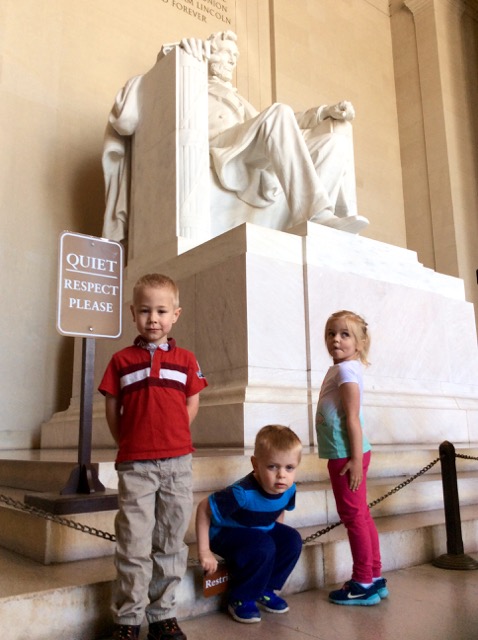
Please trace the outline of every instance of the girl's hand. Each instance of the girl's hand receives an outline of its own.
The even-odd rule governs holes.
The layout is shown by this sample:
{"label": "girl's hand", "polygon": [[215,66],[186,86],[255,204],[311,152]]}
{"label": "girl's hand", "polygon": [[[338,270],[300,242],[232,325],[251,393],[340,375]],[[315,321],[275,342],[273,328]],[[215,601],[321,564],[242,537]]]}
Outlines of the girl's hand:
{"label": "girl's hand", "polygon": [[199,553],[199,560],[202,567],[206,574],[209,575],[213,573],[217,570],[218,562],[216,558],[213,553],[209,550],[205,551]]}
{"label": "girl's hand", "polygon": [[362,460],[357,460],[351,458],[344,466],[340,472],[340,475],[344,475],[349,471],[349,488],[353,491],[357,491],[363,479],[363,475]]}
{"label": "girl's hand", "polygon": [[346,423],[351,453],[350,458],[341,470],[340,475],[344,475],[349,471],[349,488],[353,491],[357,491],[362,481],[363,475],[363,437],[360,419],[360,393],[358,384],[353,382],[340,384],[339,390],[340,396],[346,416]]}

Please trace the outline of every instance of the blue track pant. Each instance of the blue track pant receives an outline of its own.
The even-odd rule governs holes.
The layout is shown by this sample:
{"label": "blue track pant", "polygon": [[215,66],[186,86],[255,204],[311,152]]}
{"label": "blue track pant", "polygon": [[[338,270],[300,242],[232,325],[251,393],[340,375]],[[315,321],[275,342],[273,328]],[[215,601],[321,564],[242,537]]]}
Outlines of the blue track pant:
{"label": "blue track pant", "polygon": [[300,535],[294,528],[277,522],[270,531],[264,531],[252,528],[224,528],[211,540],[211,550],[226,560],[229,572],[229,601],[255,601],[267,590],[280,590],[295,566],[300,555],[302,547],[302,541]]}

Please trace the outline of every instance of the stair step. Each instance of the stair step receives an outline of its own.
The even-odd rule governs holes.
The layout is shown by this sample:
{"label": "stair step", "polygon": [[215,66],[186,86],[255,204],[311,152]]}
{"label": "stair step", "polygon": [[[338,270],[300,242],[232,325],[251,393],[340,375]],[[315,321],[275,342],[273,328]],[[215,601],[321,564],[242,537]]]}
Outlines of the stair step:
{"label": "stair step", "polygon": [[[62,525],[47,519],[33,515],[29,512],[16,509],[0,502],[0,545],[5,548],[45,565],[83,560],[105,556],[111,556],[114,552],[114,544],[108,539],[91,535],[81,530]],[[84,527],[88,527],[109,533],[114,533],[114,511],[100,511],[100,512],[73,514],[62,517]],[[8,487],[0,487],[0,494],[23,504],[24,491],[20,489],[12,489]]]}
{"label": "stair step", "polygon": [[[114,546],[108,539],[86,535],[82,532],[13,508],[0,501],[0,544],[4,547],[46,564],[72,561],[112,554]],[[374,518],[439,509],[443,509],[443,490],[441,476],[431,470],[399,490],[394,490],[408,479],[403,477],[371,478],[368,482],[368,499],[372,502],[394,492],[372,508]],[[329,481],[312,481],[299,483],[295,510],[286,514],[286,522],[295,528],[308,527],[322,528],[339,520]],[[114,534],[115,510],[67,515],[63,517],[76,523],[97,529],[108,534]],[[473,505],[476,501],[476,483],[478,472],[461,472],[458,480],[460,506]],[[23,504],[25,492],[19,488],[0,487],[0,493]],[[187,544],[195,542],[195,509],[185,537]],[[210,491],[195,491],[194,496],[195,507]],[[25,533],[18,536],[19,530]],[[30,491],[29,496],[36,495]]]}
{"label": "stair step", "polygon": [[[31,450],[33,451],[0,451],[0,485],[22,489],[26,491],[59,492],[64,488],[74,467],[78,464],[78,451],[47,450],[49,451]],[[92,454],[91,464],[96,468],[101,481],[106,488],[117,489],[117,476],[114,464],[115,452],[111,450],[102,450]]]}
{"label": "stair step", "polygon": [[[65,485],[73,468],[77,465],[78,453],[73,449],[50,449],[40,450],[0,451],[0,486],[9,486],[34,491],[48,492],[61,491]],[[248,473],[251,469],[250,457],[253,449],[234,448],[212,449],[197,449],[193,457],[194,491],[214,491],[231,483]],[[369,471],[369,479],[377,478],[408,476],[413,475],[438,457],[438,447],[402,445],[394,447],[383,445],[375,445],[373,451],[372,462]],[[306,447],[297,474],[297,482],[328,481],[328,475],[325,460],[320,460],[314,447]],[[114,463],[116,453],[114,449],[97,449],[91,453],[91,464],[96,466],[100,480],[107,489],[117,488],[117,478]],[[477,444],[469,447],[456,447],[457,454],[462,451],[477,460],[465,460],[457,458],[457,471],[478,471],[478,449]],[[439,472],[439,463],[434,467]]]}
{"label": "stair step", "polygon": [[[109,540],[86,535],[82,532],[9,508],[0,502],[0,545],[44,563],[67,562],[113,554],[113,546]],[[0,452],[0,492],[23,503],[25,493],[60,492],[77,462],[77,451],[53,450]],[[298,490],[296,510],[286,514],[286,521],[294,527],[323,527],[338,520],[334,499],[330,487],[325,460],[319,460],[316,451],[312,447],[304,449],[302,461],[297,474]],[[438,451],[428,446],[416,447],[401,445],[392,449],[388,446],[375,446],[368,483],[369,503],[389,493],[437,458]],[[251,471],[250,456],[253,450],[241,448],[200,449],[193,455],[194,496],[195,504],[212,491],[223,487]],[[398,514],[443,509],[443,495],[440,464],[436,463],[434,467],[399,491],[395,492],[373,508],[373,515],[377,518]],[[467,506],[476,502],[476,478],[478,474],[478,460],[457,458],[460,505]],[[117,476],[114,466],[115,451],[110,448],[92,452],[92,464],[97,465],[99,477],[107,489],[113,491],[117,490]],[[115,510],[90,513],[79,513],[67,517],[75,522],[109,533],[113,533]],[[195,541],[194,512],[185,537],[188,544]],[[465,455],[474,456],[478,451],[478,447],[464,448]]]}

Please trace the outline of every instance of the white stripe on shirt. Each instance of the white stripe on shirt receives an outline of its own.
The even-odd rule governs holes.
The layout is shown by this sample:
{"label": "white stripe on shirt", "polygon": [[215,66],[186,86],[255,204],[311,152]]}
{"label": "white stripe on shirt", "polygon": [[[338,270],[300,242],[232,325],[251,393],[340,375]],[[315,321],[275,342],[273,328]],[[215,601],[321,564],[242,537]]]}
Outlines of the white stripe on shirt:
{"label": "white stripe on shirt", "polygon": [[[146,379],[151,376],[151,369],[149,366],[121,377],[120,382],[121,389],[122,389],[128,386]],[[186,385],[187,379],[187,374],[173,369],[161,368],[159,372],[159,378],[165,380],[170,380],[178,382],[181,384]]]}
{"label": "white stripe on shirt", "polygon": [[184,385],[186,385],[187,379],[187,374],[176,370],[170,369],[165,368],[165,369],[161,368],[159,376],[161,379],[165,379],[172,380],[179,382]]}
{"label": "white stripe on shirt", "polygon": [[151,372],[150,366],[145,368],[125,375],[120,378],[120,385],[122,390],[125,387],[145,379],[149,377]]}

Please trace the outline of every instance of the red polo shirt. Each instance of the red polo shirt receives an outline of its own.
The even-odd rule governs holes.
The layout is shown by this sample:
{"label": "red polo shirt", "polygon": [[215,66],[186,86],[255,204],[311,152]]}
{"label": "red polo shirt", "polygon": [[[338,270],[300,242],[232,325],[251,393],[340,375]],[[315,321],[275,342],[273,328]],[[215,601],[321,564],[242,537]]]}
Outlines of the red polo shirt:
{"label": "red polo shirt", "polygon": [[168,339],[169,350],[165,351],[159,347],[152,351],[147,348],[147,343],[139,336],[132,345],[114,354],[106,370],[98,390],[104,395],[109,394],[120,399],[121,411],[119,430],[119,448],[116,461],[121,462],[131,460],[146,460],[181,456],[193,452],[193,448],[186,405],[186,398],[198,393],[207,386],[207,382],[193,353],[177,346],[173,338]]}

